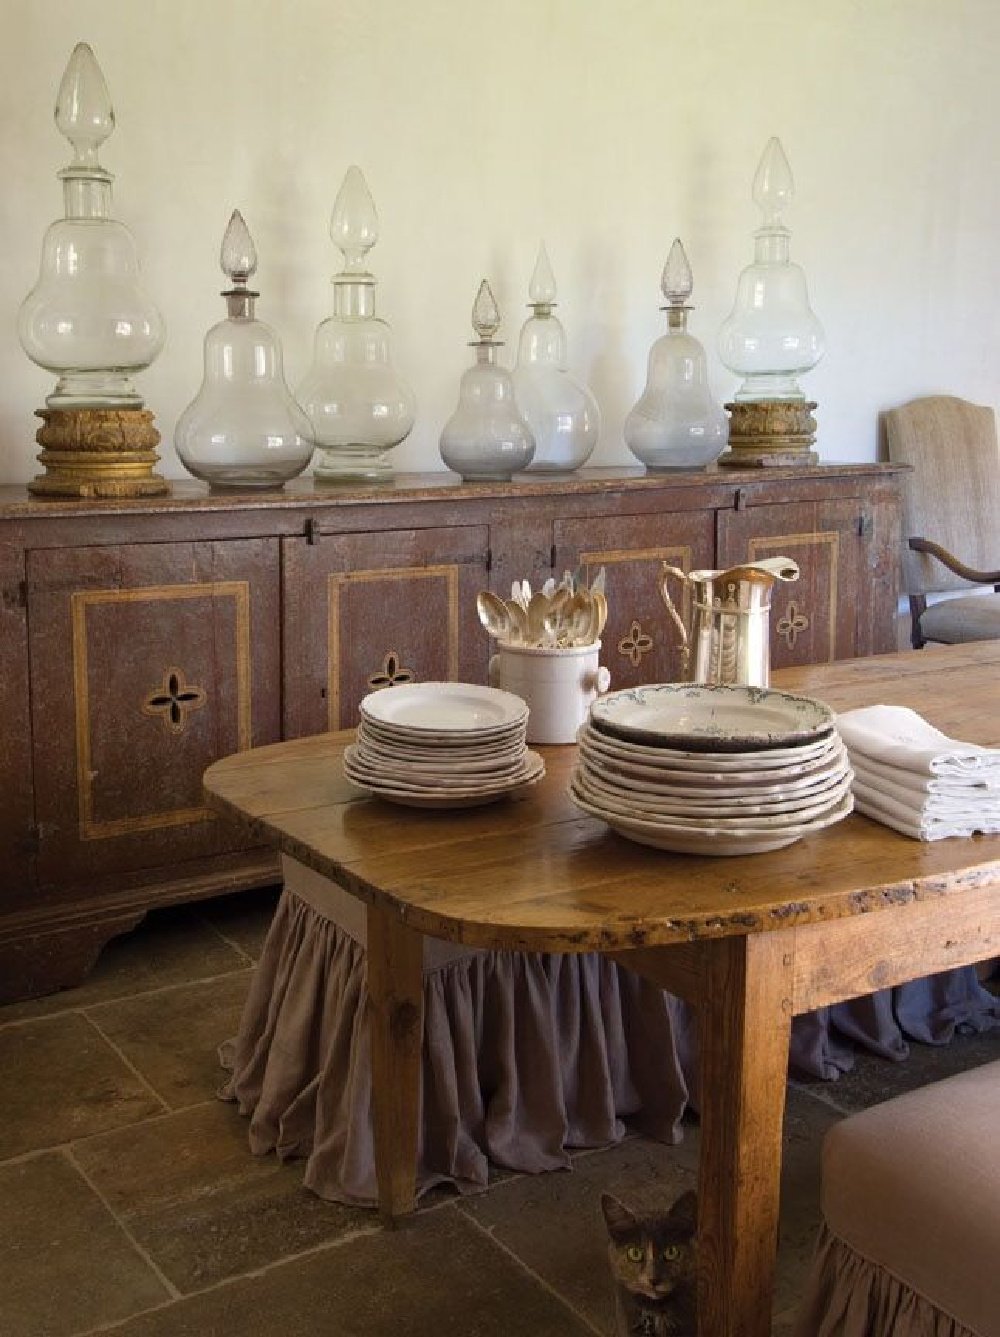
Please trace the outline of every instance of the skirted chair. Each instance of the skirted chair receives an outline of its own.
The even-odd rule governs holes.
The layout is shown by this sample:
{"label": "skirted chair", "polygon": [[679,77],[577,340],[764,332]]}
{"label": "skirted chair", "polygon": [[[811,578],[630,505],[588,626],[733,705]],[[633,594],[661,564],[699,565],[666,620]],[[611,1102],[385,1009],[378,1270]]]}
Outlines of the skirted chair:
{"label": "skirted chair", "polygon": [[[1000,638],[1000,453],[993,410],[948,395],[916,399],[882,415],[889,460],[913,466],[904,483],[904,584],[910,602],[912,646],[919,649],[927,640],[951,644]],[[968,594],[928,602],[928,596],[968,590],[970,585],[994,585],[994,594]]]}
{"label": "skirted chair", "polygon": [[834,1126],[824,1140],[822,1167],[822,1221],[817,1248],[794,1329],[794,1337],[1000,1337],[1000,1064],[992,1063],[875,1106]]}

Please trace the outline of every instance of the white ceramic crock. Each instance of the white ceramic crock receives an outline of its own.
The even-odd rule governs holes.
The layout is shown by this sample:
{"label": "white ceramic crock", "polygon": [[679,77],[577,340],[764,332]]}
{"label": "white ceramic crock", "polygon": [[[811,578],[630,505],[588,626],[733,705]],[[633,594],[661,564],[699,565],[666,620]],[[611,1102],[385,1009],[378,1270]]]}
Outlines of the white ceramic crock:
{"label": "white ceramic crock", "polygon": [[601,645],[599,641],[589,646],[562,648],[502,645],[489,663],[489,684],[521,696],[528,703],[527,741],[531,743],[566,744],[575,742],[578,729],[588,716],[591,703],[598,695],[606,692],[610,684],[610,672],[598,663]]}

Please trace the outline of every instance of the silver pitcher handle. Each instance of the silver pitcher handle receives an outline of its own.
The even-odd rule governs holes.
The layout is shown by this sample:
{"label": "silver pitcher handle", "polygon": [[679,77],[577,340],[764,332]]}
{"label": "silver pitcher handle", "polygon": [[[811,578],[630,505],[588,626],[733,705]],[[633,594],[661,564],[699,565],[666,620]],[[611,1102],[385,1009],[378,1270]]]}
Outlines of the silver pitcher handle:
{"label": "silver pitcher handle", "polygon": [[691,647],[687,630],[670,596],[667,586],[668,577],[672,575],[685,584],[689,582],[687,574],[679,568],[663,562],[658,583],[658,589],[665,606],[679,633],[681,640],[681,656],[682,672],[685,680],[688,674],[691,651]]}

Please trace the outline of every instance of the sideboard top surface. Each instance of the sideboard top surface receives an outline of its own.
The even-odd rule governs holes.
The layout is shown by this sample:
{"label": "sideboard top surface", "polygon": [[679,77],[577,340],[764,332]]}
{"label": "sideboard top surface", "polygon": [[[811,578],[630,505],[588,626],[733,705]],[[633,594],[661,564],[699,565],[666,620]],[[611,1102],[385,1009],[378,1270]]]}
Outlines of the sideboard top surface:
{"label": "sideboard top surface", "polygon": [[706,470],[647,474],[640,468],[594,468],[563,475],[524,475],[511,482],[463,483],[457,475],[443,471],[395,475],[384,483],[345,485],[320,484],[310,477],[294,480],[282,490],[211,490],[204,484],[187,480],[172,481],[172,492],[164,496],[116,499],[34,498],[24,487],[0,486],[0,519],[135,514],[162,514],[177,511],[223,512],[237,510],[293,509],[435,501],[440,502],[580,495],[605,491],[645,491],[725,485],[742,486],[769,481],[834,479],[840,477],[894,475],[906,467],[883,463],[840,463],[796,468],[742,470],[716,467]]}

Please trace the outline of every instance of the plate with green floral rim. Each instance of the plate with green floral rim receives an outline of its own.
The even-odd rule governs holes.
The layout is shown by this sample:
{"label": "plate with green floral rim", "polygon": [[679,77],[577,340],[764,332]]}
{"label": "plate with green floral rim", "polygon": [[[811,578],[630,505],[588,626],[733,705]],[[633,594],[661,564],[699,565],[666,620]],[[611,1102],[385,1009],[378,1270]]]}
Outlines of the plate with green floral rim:
{"label": "plate with green floral rim", "polygon": [[597,699],[590,708],[590,722],[595,729],[610,736],[647,744],[698,751],[747,752],[786,747],[814,740],[833,730],[834,714],[830,707],[816,699],[758,687],[680,683],[645,685],[610,693]]}

